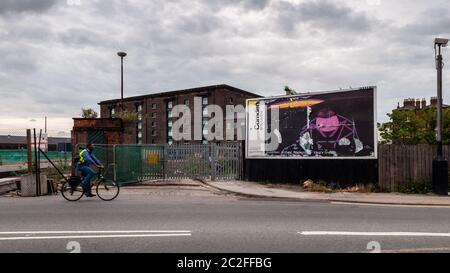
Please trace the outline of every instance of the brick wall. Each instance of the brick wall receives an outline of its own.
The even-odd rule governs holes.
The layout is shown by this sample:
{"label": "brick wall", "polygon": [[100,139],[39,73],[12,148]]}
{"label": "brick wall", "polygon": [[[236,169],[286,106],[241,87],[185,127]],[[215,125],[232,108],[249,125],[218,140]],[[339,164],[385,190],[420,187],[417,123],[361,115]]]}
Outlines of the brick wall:
{"label": "brick wall", "polygon": [[[204,88],[197,88],[184,91],[177,91],[158,94],[157,96],[151,95],[132,98],[125,98],[124,106],[129,111],[135,111],[135,106],[137,102],[143,105],[143,126],[142,130],[143,136],[142,140],[143,144],[148,144],[157,143],[155,144],[167,143],[167,114],[166,109],[167,101],[172,100],[174,105],[184,104],[185,100],[189,100],[189,107],[191,111],[191,124],[194,124],[194,98],[199,97],[208,96],[209,100],[209,104],[217,104],[224,110],[224,133],[226,128],[225,117],[226,119],[226,105],[245,105],[245,100],[258,96],[247,92],[239,90],[229,86],[222,85]],[[132,125],[124,124],[124,130],[125,134],[123,139],[125,144],[132,144],[136,143],[136,125]],[[115,107],[117,114],[118,110],[119,99],[102,103],[100,103],[102,118],[110,118],[110,107]],[[156,109],[153,109],[153,104],[156,104]],[[194,134],[192,126],[192,139]],[[197,141],[191,141],[192,144]],[[154,128],[152,123],[155,124]]]}

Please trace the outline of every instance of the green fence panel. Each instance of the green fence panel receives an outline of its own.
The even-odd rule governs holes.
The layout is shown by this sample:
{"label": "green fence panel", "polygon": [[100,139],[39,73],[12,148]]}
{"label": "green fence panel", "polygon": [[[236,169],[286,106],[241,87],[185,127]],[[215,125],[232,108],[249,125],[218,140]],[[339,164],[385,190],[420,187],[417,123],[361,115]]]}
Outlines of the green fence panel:
{"label": "green fence panel", "polygon": [[[28,161],[27,150],[0,150],[0,164],[12,164],[27,163]],[[60,161],[58,162],[64,161],[71,162],[72,156],[70,152],[64,152],[50,151],[46,153],[50,159],[50,160],[55,161]],[[43,154],[40,154],[40,160],[43,161],[47,161],[47,160]],[[34,151],[33,153],[33,161],[34,159]]]}
{"label": "green fence panel", "polygon": [[117,181],[124,184],[127,183],[134,183],[139,181],[142,176],[142,166],[143,160],[142,151],[141,147],[137,146],[115,146],[115,157],[117,166],[116,171],[116,177]]}

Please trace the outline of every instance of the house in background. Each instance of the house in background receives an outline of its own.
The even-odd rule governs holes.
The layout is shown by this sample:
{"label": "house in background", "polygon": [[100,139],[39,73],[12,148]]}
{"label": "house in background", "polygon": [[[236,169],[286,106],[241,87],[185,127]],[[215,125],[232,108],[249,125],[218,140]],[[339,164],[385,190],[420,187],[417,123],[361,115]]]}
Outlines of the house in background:
{"label": "house in background", "polygon": [[[401,107],[399,102],[396,110],[405,111],[410,110],[414,110],[416,114],[420,114],[421,110],[428,109],[432,107],[437,107],[437,97],[431,97],[430,102],[427,106],[427,102],[425,98],[419,99],[412,98],[404,99],[403,106]],[[450,105],[443,104],[443,109],[447,109],[450,108]]]}

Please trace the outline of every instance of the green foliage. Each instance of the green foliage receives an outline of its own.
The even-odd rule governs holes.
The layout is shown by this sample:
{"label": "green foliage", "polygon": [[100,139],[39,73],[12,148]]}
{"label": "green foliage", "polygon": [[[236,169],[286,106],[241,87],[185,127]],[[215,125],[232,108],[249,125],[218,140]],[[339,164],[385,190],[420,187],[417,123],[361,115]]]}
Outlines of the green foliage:
{"label": "green foliage", "polygon": [[133,112],[121,111],[117,114],[117,118],[121,118],[124,123],[135,123],[137,122],[139,118],[138,113]]}
{"label": "green foliage", "polygon": [[98,118],[98,113],[94,110],[91,108],[87,108],[89,109],[82,108],[82,110],[81,117],[84,118]]}
{"label": "green foliage", "polygon": [[411,194],[426,194],[432,192],[432,186],[431,182],[427,181],[409,181],[409,182],[399,187],[399,191],[400,193]]}
{"label": "green foliage", "polygon": [[[416,113],[415,110],[394,110],[392,113],[388,114],[390,121],[386,123],[379,125],[379,130],[384,142],[390,142],[396,144],[410,145],[421,144],[436,144],[436,137],[437,113],[436,108],[432,107],[427,109],[423,109]],[[443,140],[444,144],[450,144],[450,109],[443,110]]]}

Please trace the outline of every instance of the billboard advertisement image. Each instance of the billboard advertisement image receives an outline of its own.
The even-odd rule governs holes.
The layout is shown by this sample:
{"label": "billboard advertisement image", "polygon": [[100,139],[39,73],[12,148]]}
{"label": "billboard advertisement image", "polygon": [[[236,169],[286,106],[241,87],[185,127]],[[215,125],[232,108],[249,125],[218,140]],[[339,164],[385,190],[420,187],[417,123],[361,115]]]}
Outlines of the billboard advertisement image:
{"label": "billboard advertisement image", "polygon": [[260,98],[247,100],[247,131],[246,154],[247,158],[278,159],[377,159],[376,98],[376,87],[364,87],[366,88],[302,94],[291,96]]}

